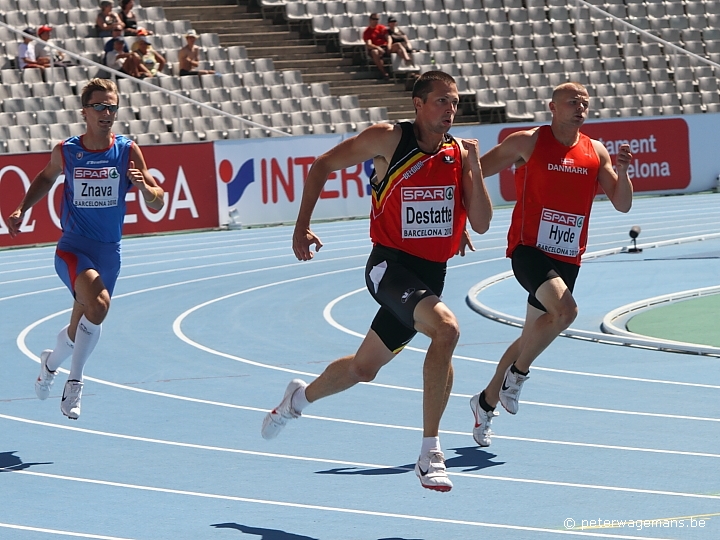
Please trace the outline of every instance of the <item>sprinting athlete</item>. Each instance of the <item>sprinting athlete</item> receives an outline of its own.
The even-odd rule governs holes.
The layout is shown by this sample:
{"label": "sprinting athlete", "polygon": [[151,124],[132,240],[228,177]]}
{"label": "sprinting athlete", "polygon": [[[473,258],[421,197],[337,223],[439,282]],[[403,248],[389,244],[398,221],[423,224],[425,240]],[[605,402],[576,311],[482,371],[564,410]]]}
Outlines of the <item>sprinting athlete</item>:
{"label": "sprinting athlete", "polygon": [[297,258],[304,261],[312,259],[311,245],[321,248],[323,242],[309,229],[312,212],[330,172],[373,159],[375,171],[370,181],[373,188],[370,233],[374,247],[367,263],[365,277],[369,292],[381,306],[357,352],[332,362],[318,378],[309,384],[297,379],[290,382],[281,403],[264,418],[261,435],[267,439],[274,438],[290,419],[299,417],[308,404],[374,378],[381,367],[390,362],[419,331],[432,340],[424,362],[424,391],[423,400],[424,434],[421,450],[415,469],[423,487],[439,491],[449,491],[453,486],[447,474],[438,436],[440,420],[449,397],[453,379],[451,357],[459,337],[458,323],[454,315],[440,299],[444,284],[447,260],[458,251],[467,219],[475,232],[484,233],[488,228],[493,210],[484,183],[477,140],[458,140],[449,135],[459,100],[454,78],[440,71],[429,71],[416,80],[412,96],[416,112],[415,121],[392,125],[380,123],[343,142],[317,159],[308,174],[293,237],[293,249]]}
{"label": "sprinting athlete", "polygon": [[84,366],[100,338],[102,323],[108,312],[111,297],[120,270],[122,225],[126,210],[125,193],[134,186],[140,191],[148,207],[159,211],[164,205],[164,193],[148,171],[140,148],[131,139],[111,133],[118,108],[119,96],[116,86],[111,80],[97,78],[89,81],[82,91],[82,114],[87,124],[86,134],[65,139],[54,147],[49,163],[34,179],[23,200],[7,220],[11,238],[20,233],[20,225],[26,212],[49,192],[60,174],[65,175],[61,217],[62,233],[55,255],[55,267],[59,276],[73,294],[74,302],[69,325],[60,330],[55,348],[41,352],[40,373],[35,384],[36,394],[42,401],[48,397],[59,367],[71,355],[72,361],[69,376],[64,388],[61,403],[61,412],[72,420],[80,416]]}
{"label": "sprinting athlete", "polygon": [[591,139],[579,131],[588,115],[589,95],[582,84],[569,82],[556,87],[549,106],[553,116],[551,125],[511,134],[481,158],[482,169],[489,177],[514,164],[517,196],[508,236],[507,257],[511,258],[514,276],[529,293],[525,323],[520,337],[513,342],[501,358],[494,377],[483,391],[471,398],[470,403],[475,419],[473,437],[480,446],[489,446],[491,442],[490,426],[498,400],[510,414],[517,414],[520,390],[529,373],[530,365],[545,348],[574,321],[578,311],[572,292],[580,267],[581,256],[586,248],[590,211],[599,185],[617,210],[625,213],[631,209],[633,189],[627,173],[631,157],[628,145],[622,145],[618,153],[615,173],[608,151],[601,142]]}

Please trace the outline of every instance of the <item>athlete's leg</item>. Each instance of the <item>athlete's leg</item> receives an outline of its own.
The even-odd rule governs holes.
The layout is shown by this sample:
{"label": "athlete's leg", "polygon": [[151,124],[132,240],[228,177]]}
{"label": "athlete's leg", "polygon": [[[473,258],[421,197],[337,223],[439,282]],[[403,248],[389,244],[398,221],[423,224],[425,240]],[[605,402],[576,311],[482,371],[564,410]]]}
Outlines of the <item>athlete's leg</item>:
{"label": "athlete's leg", "polygon": [[83,369],[90,355],[94,349],[99,339],[101,331],[101,325],[107,315],[110,304],[110,295],[97,271],[93,269],[86,269],[75,278],[75,295],[76,301],[74,305],[68,335],[75,342],[69,380],[82,381]]}
{"label": "athlete's leg", "polygon": [[485,389],[483,395],[486,403],[493,408],[499,403],[499,394],[504,377],[507,370],[519,357],[522,350],[524,337],[531,327],[532,329],[535,319],[546,313],[528,304],[526,314],[525,323],[520,337],[511,344],[502,356],[498,364],[494,375]]}
{"label": "athlete's leg", "polygon": [[534,319],[523,329],[522,346],[515,364],[516,368],[523,372],[527,372],[533,362],[550,344],[559,334],[570,326],[577,316],[578,309],[571,292],[565,283],[559,276],[555,276],[544,283],[537,289],[535,296],[542,304],[546,308],[547,312]]}
{"label": "athlete's leg", "polygon": [[424,437],[438,437],[440,420],[444,411],[452,387],[453,375],[451,360],[452,355],[459,338],[459,328],[458,323],[454,315],[438,297],[433,295],[422,299],[417,305],[414,312],[416,330],[430,337],[431,343],[426,354],[423,371],[424,384],[423,407],[423,419]]}
{"label": "athlete's leg", "polygon": [[343,391],[361,382],[368,382],[373,380],[379,370],[397,355],[389,350],[374,331],[370,329],[356,353],[336,360],[330,364],[320,376],[307,386],[305,393],[308,402],[313,402],[317,400]]}

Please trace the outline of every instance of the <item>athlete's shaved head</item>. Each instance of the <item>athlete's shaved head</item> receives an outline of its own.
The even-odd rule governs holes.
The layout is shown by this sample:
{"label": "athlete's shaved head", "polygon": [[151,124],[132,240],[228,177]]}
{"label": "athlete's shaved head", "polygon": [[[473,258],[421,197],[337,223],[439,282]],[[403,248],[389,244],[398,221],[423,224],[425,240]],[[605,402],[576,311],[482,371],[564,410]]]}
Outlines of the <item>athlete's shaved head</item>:
{"label": "athlete's shaved head", "polygon": [[575,82],[568,82],[561,84],[554,88],[552,96],[552,101],[556,102],[559,95],[568,92],[577,93],[581,93],[589,96],[587,89],[581,83]]}

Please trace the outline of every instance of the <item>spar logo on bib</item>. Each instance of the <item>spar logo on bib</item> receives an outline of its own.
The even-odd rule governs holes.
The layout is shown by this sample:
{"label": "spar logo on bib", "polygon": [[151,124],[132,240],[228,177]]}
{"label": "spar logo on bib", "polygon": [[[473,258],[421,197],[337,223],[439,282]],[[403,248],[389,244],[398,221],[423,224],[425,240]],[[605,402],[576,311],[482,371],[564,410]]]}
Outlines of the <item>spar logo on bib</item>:
{"label": "spar logo on bib", "polygon": [[538,232],[537,247],[545,252],[560,255],[571,257],[576,257],[579,252],[579,241],[582,230],[584,224],[585,216],[567,213],[545,208],[542,212]]}
{"label": "spar logo on bib", "polygon": [[455,186],[436,186],[432,187],[403,187],[401,191],[402,197],[402,238],[450,237],[452,233],[454,198]]}
{"label": "spar logo on bib", "polygon": [[73,170],[74,205],[78,207],[89,208],[100,208],[117,206],[118,200],[119,180],[120,176],[116,167],[106,167],[96,168],[78,167]]}

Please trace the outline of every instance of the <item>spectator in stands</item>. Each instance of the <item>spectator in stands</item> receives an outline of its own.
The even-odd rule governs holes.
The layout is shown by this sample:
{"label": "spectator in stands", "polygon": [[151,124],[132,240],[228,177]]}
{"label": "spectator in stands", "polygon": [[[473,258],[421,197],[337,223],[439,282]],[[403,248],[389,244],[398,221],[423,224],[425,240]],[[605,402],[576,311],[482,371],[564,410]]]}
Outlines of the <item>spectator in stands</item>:
{"label": "spectator in stands", "polygon": [[388,80],[389,76],[385,68],[383,59],[385,55],[389,53],[388,46],[388,28],[379,23],[379,17],[377,13],[371,13],[369,19],[369,24],[363,33],[363,39],[368,53],[380,72],[382,78]]}
{"label": "spectator in stands", "polygon": [[390,16],[388,19],[388,41],[391,52],[395,52],[401,56],[406,63],[410,64],[414,64],[412,57],[412,48],[407,36],[397,25],[397,18]]}
{"label": "spectator in stands", "polygon": [[[113,40],[116,38],[122,37],[123,33],[123,29],[122,25],[116,24],[111,28],[112,35],[111,39],[106,42],[104,46],[104,50],[105,56],[103,60],[104,64],[108,65],[107,60],[107,54],[113,50],[115,41]],[[123,40],[124,47],[122,51],[126,53],[130,52],[126,42]]]}
{"label": "spectator in stands", "polygon": [[113,5],[112,0],[102,0],[100,3],[100,12],[97,17],[96,22],[96,29],[99,37],[110,37],[112,34],[112,28],[115,24],[119,24],[124,28],[125,26],[117,13],[112,11]]}
{"label": "spectator in stands", "polygon": [[46,44],[49,40],[53,28],[48,25],[42,25],[37,30],[37,34],[41,41],[36,42],[35,47],[35,53],[37,62],[45,67],[50,67],[51,65],[60,66],[66,66],[72,63],[65,56],[65,54],[58,50],[47,46]]}
{"label": "spectator in stands", "polygon": [[[113,49],[106,54],[105,65],[118,71],[125,72],[123,68],[125,62],[130,55],[135,53],[127,52],[127,46],[125,40],[121,37],[110,39]],[[138,64],[144,68],[138,57],[136,61]],[[135,76],[134,74],[128,73],[128,75]],[[144,76],[149,76],[149,73]],[[138,78],[142,78],[142,74],[141,76]]]}
{"label": "spectator in stands", "polygon": [[[35,51],[35,43],[33,39],[28,37],[23,36],[23,43],[18,46],[18,64],[20,69],[35,68],[44,69],[44,66],[37,62]],[[35,28],[25,28],[24,33],[33,36],[37,35]]]}
{"label": "spectator in stands", "polygon": [[164,75],[163,70],[166,64],[166,59],[153,48],[150,39],[146,36],[139,36],[133,45],[132,50],[139,56],[142,63],[153,76],[160,76]]}
{"label": "spectator in stands", "polygon": [[[140,79],[153,76],[152,74],[144,64],[138,52],[129,52],[125,58],[119,71],[123,72],[132,77]],[[110,59],[110,53],[108,53],[108,62]]]}
{"label": "spectator in stands", "polygon": [[196,75],[213,74],[216,72],[212,70],[198,70],[197,68],[199,64],[199,47],[195,45],[197,38],[197,33],[191,29],[185,36],[187,43],[184,47],[181,48],[178,54],[179,66],[179,72],[180,76],[191,75]]}
{"label": "spectator in stands", "polygon": [[132,10],[134,6],[134,0],[121,0],[121,8],[118,13],[120,19],[124,25],[124,31],[125,35],[137,36],[138,35],[151,35],[152,32],[142,27],[138,26],[137,18]]}

